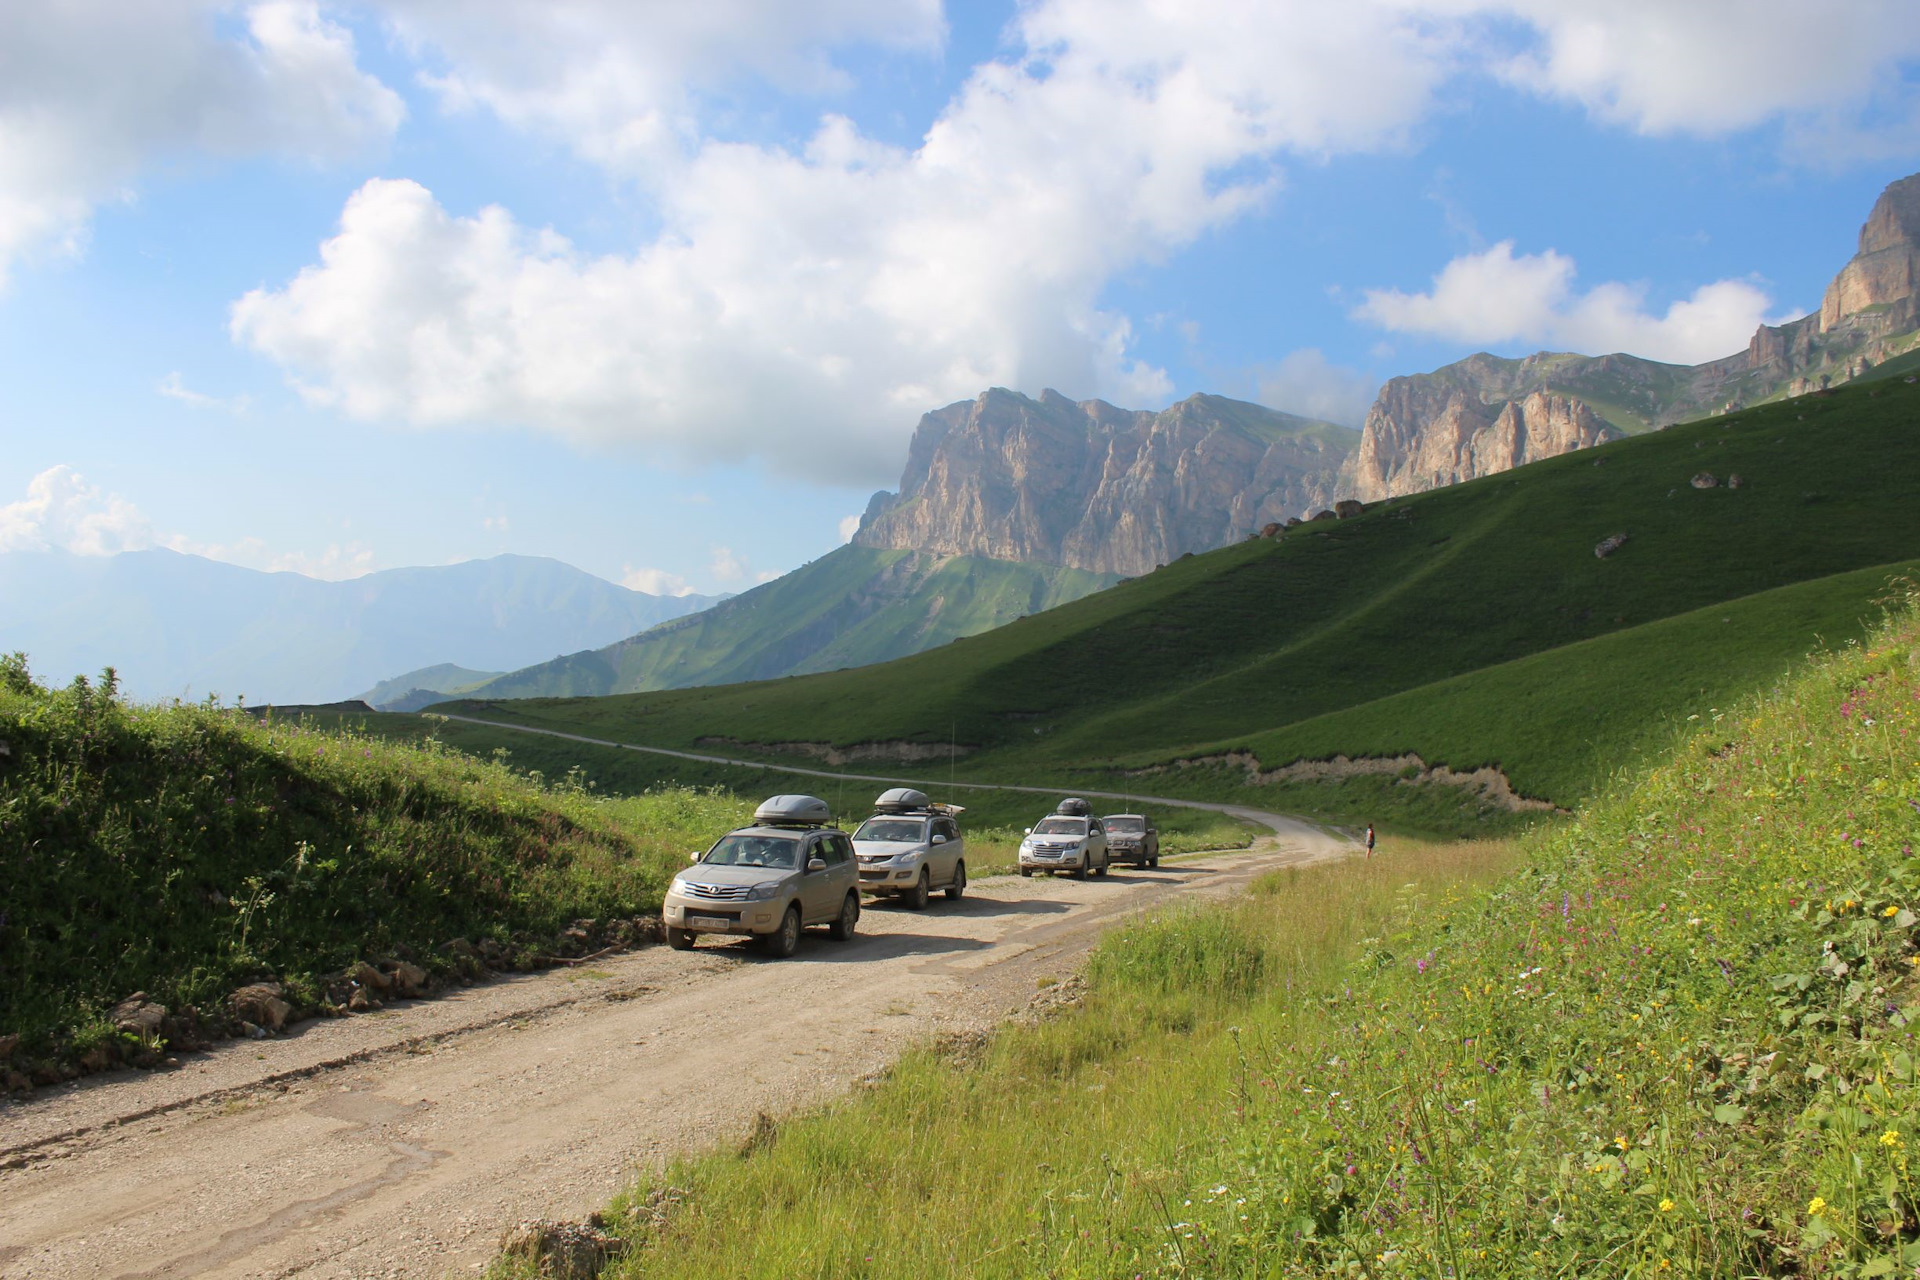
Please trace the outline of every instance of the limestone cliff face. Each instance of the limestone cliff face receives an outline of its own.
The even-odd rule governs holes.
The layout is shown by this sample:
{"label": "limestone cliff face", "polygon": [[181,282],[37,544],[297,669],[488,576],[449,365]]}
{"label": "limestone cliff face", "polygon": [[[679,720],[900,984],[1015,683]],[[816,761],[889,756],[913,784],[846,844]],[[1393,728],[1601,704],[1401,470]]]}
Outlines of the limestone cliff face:
{"label": "limestone cliff face", "polygon": [[1729,411],[1775,397],[1797,395],[1857,376],[1882,361],[1920,347],[1920,174],[1893,183],[1881,194],[1860,234],[1858,252],[1829,285],[1820,311],[1783,325],[1759,327],[1746,350],[1699,366],[1670,365],[1620,353],[1598,357],[1543,352],[1517,360],[1479,354],[1431,373],[1393,379],[1382,389],[1343,477],[1345,488],[1366,501],[1463,481],[1631,433]]}
{"label": "limestone cliff face", "polygon": [[857,545],[1050,564],[1134,576],[1191,551],[1209,550],[1251,533],[1263,524],[1330,505],[1340,468],[1358,437],[1352,430],[1214,396],[1197,395],[1160,413],[1124,410],[1097,400],[1076,403],[1050,390],[1036,399],[998,388],[924,416],[916,430],[898,494],[876,494],[853,541]]}
{"label": "limestone cliff face", "polygon": [[1860,234],[1858,252],[1828,287],[1819,314],[1819,331],[1828,333],[1876,309],[1883,318],[1875,327],[1892,324],[1901,328],[1913,328],[1916,294],[1920,292],[1920,173],[1891,184],[1879,198]]}
{"label": "limestone cliff face", "polygon": [[1350,459],[1344,477],[1346,491],[1366,502],[1453,484],[1618,438],[1623,435],[1582,400],[1537,389],[1515,399],[1485,399],[1464,388],[1424,376],[1394,378],[1383,388],[1368,417],[1359,448]]}

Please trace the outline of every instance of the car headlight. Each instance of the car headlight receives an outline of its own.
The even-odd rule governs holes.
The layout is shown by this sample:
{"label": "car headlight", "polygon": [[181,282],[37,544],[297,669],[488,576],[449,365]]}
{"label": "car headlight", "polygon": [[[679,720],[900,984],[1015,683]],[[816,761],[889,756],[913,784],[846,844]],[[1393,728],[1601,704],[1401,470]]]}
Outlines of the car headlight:
{"label": "car headlight", "polygon": [[746,896],[747,901],[762,901],[771,899],[780,891],[783,881],[770,881],[755,885],[751,888]]}
{"label": "car headlight", "polygon": [[911,864],[922,856],[923,851],[917,848],[895,855],[894,861],[899,864]]}
{"label": "car headlight", "polygon": [[1034,846],[1032,840],[1023,840],[1019,847],[1022,852],[1031,852]]}

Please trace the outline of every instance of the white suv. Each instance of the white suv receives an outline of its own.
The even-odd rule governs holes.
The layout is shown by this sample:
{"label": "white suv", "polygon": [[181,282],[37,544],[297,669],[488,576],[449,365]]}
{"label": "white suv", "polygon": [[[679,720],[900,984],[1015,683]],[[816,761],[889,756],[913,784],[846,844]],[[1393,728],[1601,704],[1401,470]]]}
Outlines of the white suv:
{"label": "white suv", "polygon": [[1105,828],[1101,820],[1088,814],[1085,802],[1071,799],[1062,802],[1059,811],[1043,819],[1027,831],[1019,849],[1019,875],[1029,877],[1036,871],[1071,871],[1075,879],[1084,879],[1090,873],[1105,877],[1110,865]]}
{"label": "white suv", "polygon": [[954,806],[932,804],[924,794],[904,787],[885,792],[876,803],[877,812],[853,833],[853,848],[859,862],[859,881],[862,892],[895,896],[914,909],[925,909],[935,888],[942,890],[951,901],[963,897],[967,881],[964,840],[955,817],[960,810]]}

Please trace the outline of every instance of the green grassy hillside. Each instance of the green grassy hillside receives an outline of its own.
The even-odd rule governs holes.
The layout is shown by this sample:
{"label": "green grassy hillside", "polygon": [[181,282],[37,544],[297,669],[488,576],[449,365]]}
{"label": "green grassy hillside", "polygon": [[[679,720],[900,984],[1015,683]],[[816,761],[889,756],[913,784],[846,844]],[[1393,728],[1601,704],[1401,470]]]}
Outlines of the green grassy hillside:
{"label": "green grassy hillside", "polygon": [[1079,598],[1112,583],[1112,576],[1053,566],[846,546],[778,579],[700,613],[652,629],[607,648],[571,655],[499,677],[470,694],[481,698],[572,697],[745,681],[870,664],[931,648]]}
{"label": "green grassy hillside", "polygon": [[[1838,639],[1870,614],[1887,572],[1859,572],[1920,557],[1920,386],[1883,381],[1657,432],[1462,485],[1380,505],[1350,521],[1304,524],[1276,540],[1253,540],[1198,557],[1003,628],[881,666],[778,681],[604,699],[468,703],[469,713],[677,748],[725,737],[731,751],[777,757],[791,743],[962,743],[967,776],[998,781],[1117,763],[1144,765],[1263,734],[1263,765],[1287,764],[1286,747],[1333,749],[1340,738],[1305,728],[1292,740],[1277,731],[1566,646],[1620,636],[1614,656],[1653,700],[1702,690],[1721,698],[1806,651],[1821,632]],[[1579,681],[1546,719],[1551,735],[1429,734],[1430,761],[1464,769],[1496,764],[1536,779],[1546,798],[1570,803],[1595,781],[1622,735],[1604,725],[1642,725],[1649,698],[1614,698],[1602,650],[1572,650],[1553,671]],[[1522,671],[1432,693],[1464,702],[1417,713],[1469,727],[1508,715]],[[1802,596],[1748,604],[1740,626],[1701,620],[1630,640],[1632,630],[1711,606],[1850,572],[1858,575]],[[1361,718],[1355,751],[1394,737]],[[1688,481],[1702,470],[1743,484],[1695,490]],[[1630,539],[1608,558],[1597,558],[1594,545],[1615,532]],[[1578,733],[1589,715],[1602,729]]]}
{"label": "green grassy hillside", "polygon": [[1269,876],[1246,904],[1165,914],[1121,929],[1090,958],[1084,995],[1052,1020],[1004,1029],[984,1046],[914,1054],[877,1087],[781,1125],[771,1138],[645,1176],[600,1217],[627,1244],[614,1276],[1108,1277],[1909,1275],[1920,1262],[1914,1147],[1920,1143],[1920,858],[1920,621],[1909,607],[1894,625],[1728,716],[1579,816],[1512,849],[1386,843],[1375,860]]}
{"label": "green grassy hillside", "polygon": [[217,1021],[224,996],[240,984],[270,977],[289,985],[296,1005],[316,1002],[319,976],[364,959],[411,954],[428,968],[443,966],[434,949],[455,939],[497,942],[513,953],[547,945],[577,917],[607,920],[651,911],[684,850],[745,817],[745,807],[730,797],[684,791],[605,801],[567,780],[549,788],[432,743],[409,746],[197,706],[131,707],[106,688],[80,683],[57,691],[34,684],[17,655],[0,663],[0,971],[0,1037],[22,1036],[28,1058],[68,1060],[95,1047],[128,1048],[103,1018],[114,1004],[138,990],[173,1009],[194,1005]]}

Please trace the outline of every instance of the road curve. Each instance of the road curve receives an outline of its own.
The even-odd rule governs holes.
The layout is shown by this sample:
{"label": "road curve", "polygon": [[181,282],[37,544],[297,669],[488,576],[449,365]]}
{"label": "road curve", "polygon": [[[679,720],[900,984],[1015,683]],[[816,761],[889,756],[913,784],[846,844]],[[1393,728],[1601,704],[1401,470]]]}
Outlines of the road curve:
{"label": "road curve", "polygon": [[762,1112],[777,1117],[829,1100],[928,1036],[985,1029],[1026,1008],[1042,978],[1065,978],[1104,929],[1126,914],[1169,901],[1233,893],[1263,870],[1339,858],[1353,847],[1346,839],[1279,815],[1251,814],[1277,830],[1250,849],[1086,880],[993,877],[923,912],[875,904],[849,944],[810,934],[792,961],[766,961],[742,944],[705,943],[689,954],[655,947],[564,970],[509,978],[373,1014],[307,1023],[285,1037],[227,1045],[162,1072],[100,1075],[0,1106],[0,1274],[8,1277],[367,1276],[477,1274],[505,1227],[529,1217],[581,1218],[616,1192],[635,1170],[741,1138]]}
{"label": "road curve", "polygon": [[1269,826],[1281,835],[1300,829],[1319,830],[1297,819],[1233,804],[1098,790],[957,781],[931,784],[921,780],[883,775],[843,772],[761,762],[595,738],[563,731],[433,711],[429,707],[426,713],[450,720],[493,728],[548,736],[568,741],[706,763],[774,771],[805,777],[876,782],[923,787],[934,786],[940,790],[997,790],[1054,796],[1066,794],[1130,801],[1149,806],[1191,808],[1220,812]]}

